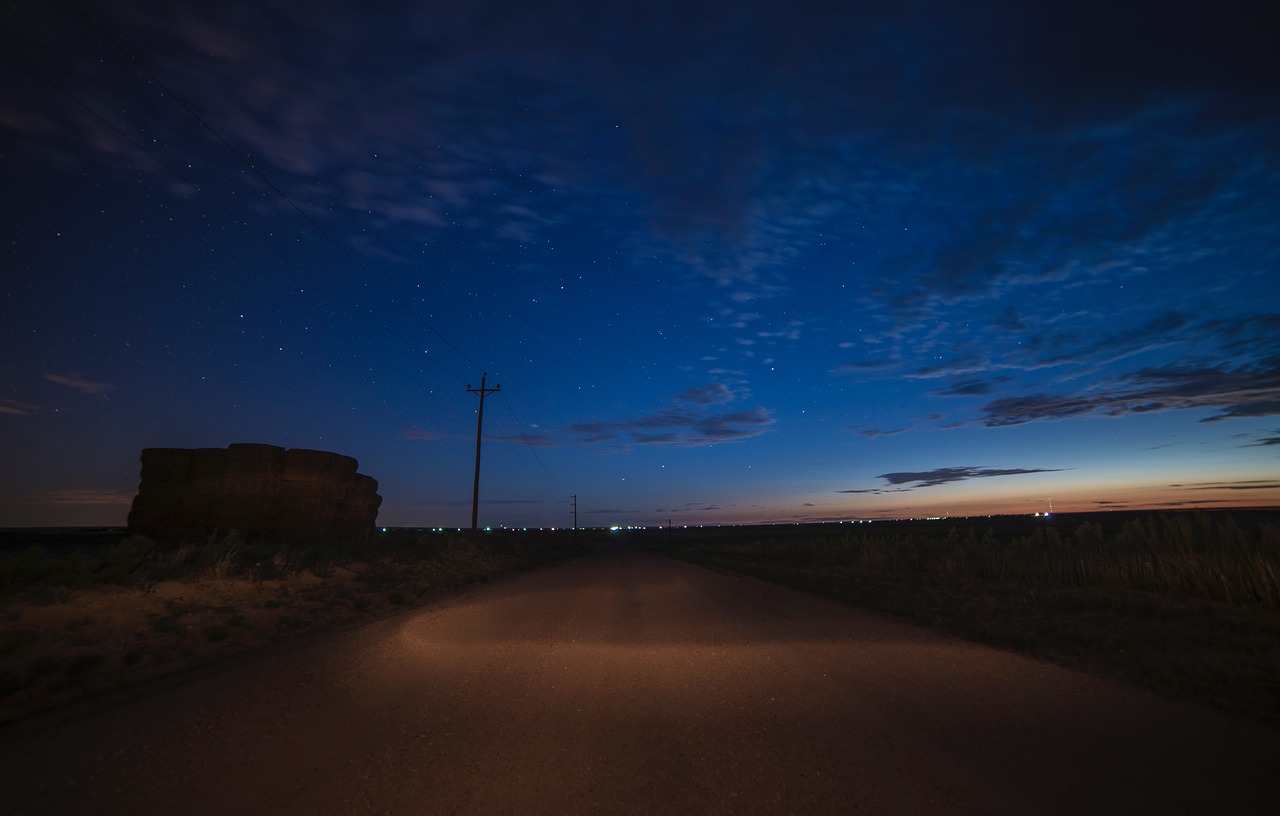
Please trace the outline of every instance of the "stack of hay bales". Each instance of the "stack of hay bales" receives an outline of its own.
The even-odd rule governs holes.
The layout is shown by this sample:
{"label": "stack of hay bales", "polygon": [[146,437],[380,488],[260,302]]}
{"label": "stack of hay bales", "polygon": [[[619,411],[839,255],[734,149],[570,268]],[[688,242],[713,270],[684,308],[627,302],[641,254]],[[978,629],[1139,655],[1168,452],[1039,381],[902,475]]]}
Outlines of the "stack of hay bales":
{"label": "stack of hay bales", "polygon": [[376,480],[357,472],[357,459],[333,453],[256,444],[234,444],[225,449],[187,449],[149,448],[142,451],[141,483],[127,522],[131,529],[157,538],[179,538],[239,531],[248,537],[278,540],[361,540],[373,530],[380,501]]}

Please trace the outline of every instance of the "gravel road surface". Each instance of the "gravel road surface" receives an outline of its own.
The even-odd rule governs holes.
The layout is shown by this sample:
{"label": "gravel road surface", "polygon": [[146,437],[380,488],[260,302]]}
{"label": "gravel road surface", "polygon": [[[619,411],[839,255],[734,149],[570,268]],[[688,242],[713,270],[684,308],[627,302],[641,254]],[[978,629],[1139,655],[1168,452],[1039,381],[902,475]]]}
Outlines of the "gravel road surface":
{"label": "gravel road surface", "polygon": [[0,730],[0,809],[9,814],[284,814],[853,813],[886,814],[1274,813],[1280,798],[1280,732],[744,577],[711,571],[619,547],[478,589],[432,606],[193,673],[165,687]]}

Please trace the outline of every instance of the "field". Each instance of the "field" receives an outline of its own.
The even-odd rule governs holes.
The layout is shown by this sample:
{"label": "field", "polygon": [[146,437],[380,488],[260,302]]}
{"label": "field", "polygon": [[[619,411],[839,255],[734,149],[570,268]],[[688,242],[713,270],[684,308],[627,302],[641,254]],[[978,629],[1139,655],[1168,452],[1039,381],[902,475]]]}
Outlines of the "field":
{"label": "field", "polygon": [[950,634],[1016,651],[1280,727],[1280,510],[1209,513],[1118,513],[838,524],[580,532],[577,545],[564,533],[490,533],[477,540],[446,533],[396,531],[353,545],[280,546],[246,541],[236,534],[174,546],[122,534],[45,533],[33,539],[0,535],[0,723],[83,700],[223,657],[431,601],[468,584],[573,556],[616,538],[696,563],[763,577],[909,619]]}
{"label": "field", "polygon": [[476,540],[462,535],[419,531],[391,531],[365,543],[286,546],[244,540],[237,532],[203,541],[163,545],[144,537],[117,533],[51,531],[0,534],[0,713],[0,724],[88,699],[238,653],[429,602],[465,586],[576,555],[593,546],[590,534],[583,533],[576,545],[566,533],[488,533]]}
{"label": "field", "polygon": [[920,622],[938,630],[1020,652],[1205,705],[1221,708],[1280,727],[1280,511],[1247,510],[1234,512],[1062,514],[1051,517],[1005,517],[850,524],[696,528],[631,532],[635,543],[698,563],[764,577]]}

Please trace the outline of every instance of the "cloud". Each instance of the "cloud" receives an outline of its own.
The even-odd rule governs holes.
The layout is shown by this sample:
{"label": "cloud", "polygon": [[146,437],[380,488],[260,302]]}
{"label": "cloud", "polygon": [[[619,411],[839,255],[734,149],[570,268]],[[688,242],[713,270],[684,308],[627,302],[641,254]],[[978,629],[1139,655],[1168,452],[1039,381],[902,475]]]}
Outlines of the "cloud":
{"label": "cloud", "polygon": [[1036,359],[1034,367],[1053,367],[1069,364],[1089,363],[1094,366],[1114,362],[1158,349],[1176,345],[1182,341],[1179,331],[1190,326],[1190,321],[1186,316],[1175,312],[1166,312],[1133,329],[1105,335],[1088,344],[1081,344],[1081,339],[1077,334],[1069,333],[1061,337],[1039,338],[1038,348],[1050,345],[1063,351]]}
{"label": "cloud", "polygon": [[1276,445],[1280,445],[1280,431],[1275,436],[1268,436],[1260,438],[1257,442],[1250,445],[1246,445],[1245,447],[1262,447]]}
{"label": "cloud", "polygon": [[548,436],[543,434],[524,433],[509,435],[486,435],[485,440],[504,441],[534,447],[556,447],[556,442]]}
{"label": "cloud", "polygon": [[735,411],[712,412],[707,409],[735,399],[730,390],[720,383],[704,387],[688,389],[675,397],[671,403],[644,415],[617,421],[597,421],[573,423],[565,429],[581,444],[617,442],[627,445],[666,445],[688,447],[743,440],[766,433],[776,422],[771,411],[760,406]]}
{"label": "cloud", "polygon": [[924,415],[909,417],[916,422],[910,425],[892,429],[872,428],[860,424],[848,426],[846,429],[863,436],[873,439],[883,436],[895,436],[921,428],[924,424],[941,420],[945,415],[937,413],[929,413]]}
{"label": "cloud", "polygon": [[975,354],[946,362],[923,367],[904,376],[914,379],[929,379],[947,376],[966,375],[981,372],[987,369],[990,363]]}
{"label": "cloud", "polygon": [[933,391],[936,396],[979,396],[989,394],[996,390],[996,386],[1010,382],[1014,378],[1005,376],[988,378],[968,379],[953,383],[949,386]]}
{"label": "cloud", "polygon": [[1246,404],[1239,404],[1226,407],[1221,414],[1201,420],[1205,422],[1214,422],[1230,418],[1257,417],[1280,414],[1280,399],[1271,401],[1263,401]]}
{"label": "cloud", "polygon": [[79,390],[88,395],[105,395],[117,387],[113,385],[84,379],[74,374],[69,376],[47,373],[42,376],[46,380],[70,387]]}
{"label": "cloud", "polygon": [[675,396],[675,401],[686,402],[701,406],[708,406],[726,403],[733,401],[734,395],[727,386],[722,383],[712,383],[705,386],[689,388]]}
{"label": "cloud", "polygon": [[27,499],[33,503],[58,505],[130,506],[136,493],[130,491],[91,489],[64,489],[62,490],[49,490],[28,494]]}
{"label": "cloud", "polygon": [[864,428],[861,426],[850,426],[848,429],[858,434],[873,439],[883,436],[891,436],[901,434],[912,430],[919,426],[910,426],[894,429],[887,430],[876,428]]}
{"label": "cloud", "polygon": [[1190,490],[1232,490],[1239,491],[1280,489],[1280,481],[1274,480],[1239,480],[1231,481],[1178,484],[1172,484],[1168,487]]}
{"label": "cloud", "polygon": [[836,491],[842,493],[870,493],[874,494],[905,491],[941,485],[978,478],[988,478],[1017,475],[1026,475],[1040,473],[1060,472],[1066,469],[1029,468],[1009,468],[1005,469],[970,467],[946,467],[922,472],[897,472],[882,474],[878,477],[885,480],[887,484],[897,489],[872,488]]}
{"label": "cloud", "polygon": [[1232,418],[1280,415],[1280,355],[1257,364],[1246,364],[1233,368],[1225,366],[1191,368],[1177,365],[1142,369],[1119,379],[1117,388],[1095,393],[1053,395],[1043,394],[998,399],[984,406],[981,422],[989,427],[1002,427],[1042,420],[1057,420],[1097,413],[1112,417],[1161,411],[1193,409],[1214,409],[1219,412],[1200,421],[1214,422]]}
{"label": "cloud", "polygon": [[951,467],[922,472],[899,472],[883,474],[879,477],[885,479],[890,485],[899,485],[916,483],[914,487],[928,487],[976,478],[984,478],[1050,472],[1058,472],[1064,469],[1025,469],[1021,468],[1005,469],[998,469],[967,467]]}
{"label": "cloud", "polygon": [[856,361],[843,364],[830,371],[833,375],[850,375],[868,372],[888,371],[900,366],[900,360],[866,360],[864,361]]}
{"label": "cloud", "polygon": [[1189,499],[1185,500],[1180,500],[1161,502],[1151,505],[1157,507],[1196,507],[1213,504],[1223,504],[1232,501],[1228,499]]}
{"label": "cloud", "polygon": [[[412,503],[416,506],[451,507],[469,507],[473,505],[471,499],[426,499]],[[498,499],[484,498],[483,503],[487,505],[525,505],[544,504],[543,500],[527,499]]]}
{"label": "cloud", "polygon": [[438,438],[438,433],[414,426],[401,431],[400,437],[411,440],[432,440]]}
{"label": "cloud", "polygon": [[[1017,340],[995,354],[985,341],[980,350],[921,367],[903,375],[911,379],[961,378],[947,386],[933,391],[936,396],[974,396],[992,393],[1015,378],[1009,375],[977,376],[1000,370],[1028,372],[1049,368],[1073,367],[1077,378],[1085,368],[1096,369],[1104,365],[1182,343],[1184,334],[1179,330],[1191,328],[1190,319],[1176,312],[1165,312],[1132,329],[1104,334],[1086,341],[1084,334],[1074,329],[1052,333],[1028,334],[1019,330],[1012,334]],[[917,348],[929,350],[938,338],[929,336],[916,343]],[[945,346],[954,349],[957,345],[955,337],[948,337]],[[1004,318],[996,317],[994,325],[999,326]],[[1203,332],[1196,332],[1197,337],[1203,336]]]}

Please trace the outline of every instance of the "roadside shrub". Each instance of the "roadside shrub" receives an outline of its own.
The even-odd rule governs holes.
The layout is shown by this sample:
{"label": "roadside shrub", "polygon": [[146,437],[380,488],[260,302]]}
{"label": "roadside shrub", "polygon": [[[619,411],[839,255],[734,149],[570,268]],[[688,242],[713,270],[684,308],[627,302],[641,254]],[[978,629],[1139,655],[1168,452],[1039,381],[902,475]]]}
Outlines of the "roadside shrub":
{"label": "roadside shrub", "polygon": [[156,566],[156,543],[150,538],[140,535],[130,535],[109,548],[103,557],[98,571],[100,580],[105,583],[125,584],[131,576],[147,567]]}
{"label": "roadside shrub", "polygon": [[231,530],[221,540],[211,535],[201,554],[200,560],[206,572],[212,577],[219,580],[234,576],[239,570],[239,552],[245,545],[245,539],[238,530]]}

